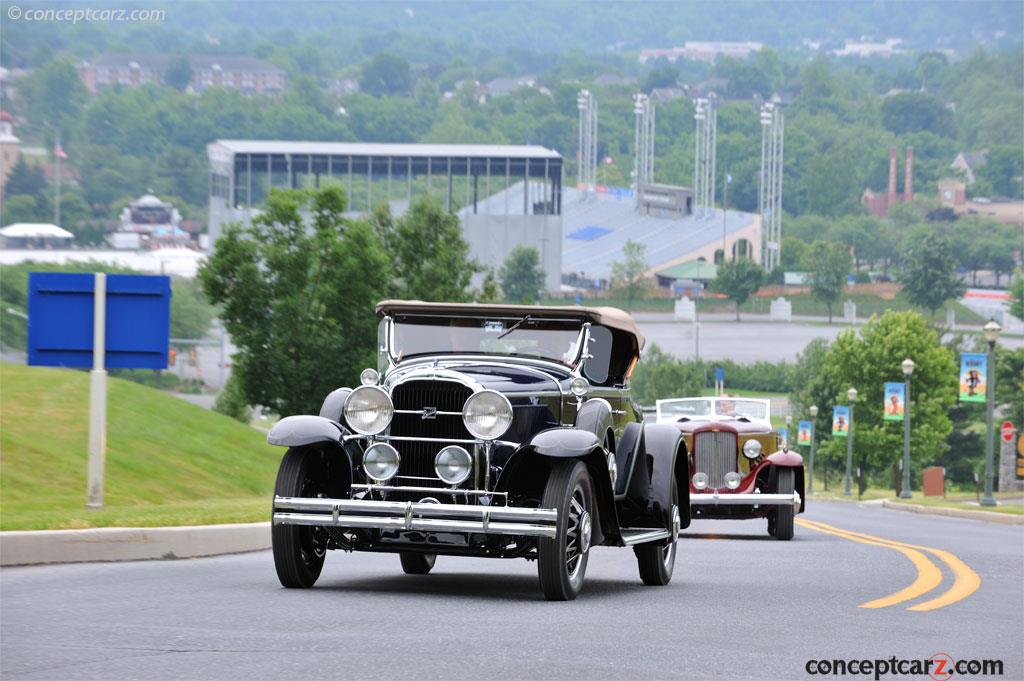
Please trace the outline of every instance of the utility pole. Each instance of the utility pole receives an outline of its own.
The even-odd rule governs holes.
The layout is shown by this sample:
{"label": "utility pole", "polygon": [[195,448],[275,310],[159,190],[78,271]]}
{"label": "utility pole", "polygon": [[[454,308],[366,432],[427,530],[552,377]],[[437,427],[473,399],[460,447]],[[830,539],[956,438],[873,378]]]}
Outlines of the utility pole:
{"label": "utility pole", "polygon": [[858,392],[855,388],[851,387],[847,392],[849,404],[849,417],[847,441],[847,452],[844,479],[844,496],[851,496],[852,463],[852,457],[854,430],[854,408]]}
{"label": "utility pole", "polygon": [[908,499],[912,498],[911,488],[910,467],[911,403],[911,376],[916,365],[911,358],[907,358],[900,365],[905,376],[904,415],[904,448],[903,455],[902,488],[900,494],[900,498]]}
{"label": "utility pole", "polygon": [[997,502],[993,496],[994,476],[994,441],[995,432],[994,423],[995,362],[994,347],[1002,328],[995,320],[990,320],[983,328],[983,332],[988,344],[986,380],[987,421],[984,493],[979,505],[989,507],[996,506]]}
{"label": "utility pole", "polygon": [[783,171],[784,121],[782,112],[777,99],[763,104],[760,111],[760,120],[762,128],[762,142],[761,169],[759,179],[759,210],[762,220],[761,234],[762,248],[762,264],[768,273],[779,265],[781,244],[781,208]]}
{"label": "utility pole", "polygon": [[55,144],[54,148],[55,164],[55,186],[54,209],[54,224],[59,227],[61,226],[61,181],[62,177],[61,162],[63,151],[61,144],[60,129],[57,127],[55,135]]}
{"label": "utility pole", "polygon": [[597,172],[597,130],[598,110],[597,103],[592,93],[587,90],[582,90],[578,93],[577,106],[579,113],[579,139],[578,184],[583,193],[583,199],[587,198],[595,192]]}

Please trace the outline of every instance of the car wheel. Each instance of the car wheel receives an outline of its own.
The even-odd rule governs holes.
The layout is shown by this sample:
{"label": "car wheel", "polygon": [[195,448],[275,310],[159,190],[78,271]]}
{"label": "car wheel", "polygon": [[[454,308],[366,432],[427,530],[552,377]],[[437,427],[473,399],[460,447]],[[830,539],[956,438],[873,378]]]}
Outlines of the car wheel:
{"label": "car wheel", "polygon": [[547,482],[542,500],[542,508],[555,508],[558,512],[557,529],[555,538],[541,538],[538,542],[538,571],[542,590],[547,600],[561,601],[574,600],[581,590],[587,565],[591,538],[594,497],[590,476],[584,463],[576,460],[555,462]]}
{"label": "car wheel", "polygon": [[399,555],[403,571],[407,574],[414,575],[426,575],[431,571],[435,564],[436,558],[436,554],[409,552],[401,552]]}
{"label": "car wheel", "polygon": [[[320,575],[324,563],[327,546],[327,536],[322,528],[303,526],[273,524],[272,529],[272,547],[276,571],[282,586],[290,588],[310,588]],[[275,495],[286,497],[311,497],[324,496],[327,472],[318,451],[307,449],[288,449],[279,467],[275,488]]]}
{"label": "car wheel", "polygon": [[633,548],[637,558],[640,576],[643,583],[650,586],[663,586],[668,584],[672,578],[677,552],[678,535],[680,530],[680,524],[678,501],[678,484],[673,478],[672,487],[672,518],[671,537],[667,544],[661,545],[654,543],[637,545]]}
{"label": "car wheel", "polygon": [[[769,520],[769,532],[774,529],[773,535],[779,540],[787,541],[793,538],[794,532],[795,507],[790,503],[776,507],[774,514],[775,516],[774,528]],[[793,469],[780,467],[777,471],[777,486],[776,493],[792,495],[795,487],[795,475]]]}

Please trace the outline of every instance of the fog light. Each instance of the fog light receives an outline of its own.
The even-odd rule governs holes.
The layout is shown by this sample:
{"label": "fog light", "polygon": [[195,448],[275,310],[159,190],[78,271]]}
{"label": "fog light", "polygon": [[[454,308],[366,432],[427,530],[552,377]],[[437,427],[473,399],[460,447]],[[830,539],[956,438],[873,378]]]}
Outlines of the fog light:
{"label": "fog light", "polygon": [[400,462],[400,456],[397,450],[389,444],[382,442],[372,444],[367,448],[363,456],[363,467],[367,477],[376,482],[381,483],[388,481],[397,473]]}
{"label": "fog light", "polygon": [[371,368],[367,368],[362,371],[360,375],[360,383],[363,385],[376,385],[378,382],[380,377],[379,372]]}
{"label": "fog light", "polygon": [[728,472],[724,477],[726,485],[730,490],[734,490],[739,487],[743,476],[736,472]]}
{"label": "fog light", "polygon": [[452,445],[442,449],[435,457],[435,471],[440,479],[450,485],[458,485],[467,479],[472,471],[472,458],[467,450],[459,446]]}
{"label": "fog light", "polygon": [[702,472],[698,472],[693,476],[692,480],[694,488],[698,490],[702,490],[707,488],[709,480],[707,474]]}

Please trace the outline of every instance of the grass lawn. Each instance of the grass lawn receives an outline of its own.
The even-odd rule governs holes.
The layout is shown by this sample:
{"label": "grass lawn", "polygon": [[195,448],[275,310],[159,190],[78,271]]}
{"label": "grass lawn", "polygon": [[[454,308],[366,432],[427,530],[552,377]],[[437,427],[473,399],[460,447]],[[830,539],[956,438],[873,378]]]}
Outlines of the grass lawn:
{"label": "grass lawn", "polygon": [[[886,488],[868,487],[859,501],[867,501],[883,499],[899,503],[966,510],[990,511],[1015,515],[1024,515],[1024,504],[1001,504],[995,507],[982,507],[977,504],[977,495],[973,492],[947,492],[946,497],[926,497],[918,490],[912,491],[912,498],[908,500],[899,499],[893,489]],[[853,484],[851,497],[842,496],[842,477],[841,472],[838,476],[830,475],[830,489],[824,492],[822,480],[815,476],[815,493],[809,498],[820,500],[843,501],[858,501],[856,483]],[[1002,498],[1020,498],[1020,493],[995,493],[997,502]]]}
{"label": "grass lawn", "polygon": [[277,465],[284,451],[265,444],[265,433],[137,383],[111,378],[108,387],[108,427],[104,510],[92,510],[85,507],[88,428],[88,372],[82,371],[0,364],[0,529],[50,529],[113,526],[151,526],[267,520]]}

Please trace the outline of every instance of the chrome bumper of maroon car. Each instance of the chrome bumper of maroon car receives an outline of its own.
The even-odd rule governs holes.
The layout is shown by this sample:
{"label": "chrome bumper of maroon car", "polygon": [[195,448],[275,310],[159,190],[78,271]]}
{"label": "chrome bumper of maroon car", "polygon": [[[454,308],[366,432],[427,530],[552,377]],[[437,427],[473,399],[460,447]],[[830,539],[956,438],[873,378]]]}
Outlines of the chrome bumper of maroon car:
{"label": "chrome bumper of maroon car", "polygon": [[690,505],[731,505],[778,506],[791,504],[798,509],[801,503],[801,498],[799,493],[795,491],[791,494],[729,493],[721,493],[717,491],[703,493],[690,493]]}

